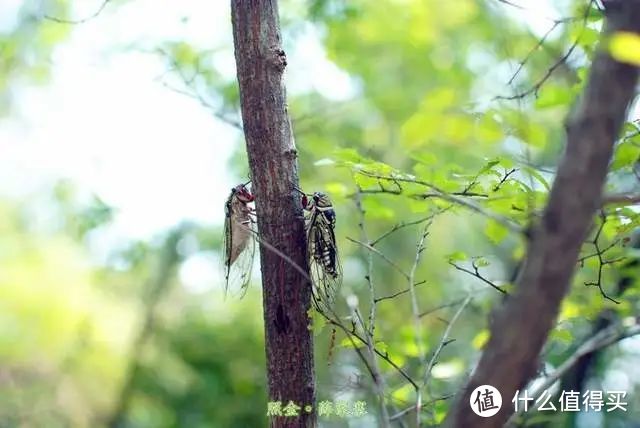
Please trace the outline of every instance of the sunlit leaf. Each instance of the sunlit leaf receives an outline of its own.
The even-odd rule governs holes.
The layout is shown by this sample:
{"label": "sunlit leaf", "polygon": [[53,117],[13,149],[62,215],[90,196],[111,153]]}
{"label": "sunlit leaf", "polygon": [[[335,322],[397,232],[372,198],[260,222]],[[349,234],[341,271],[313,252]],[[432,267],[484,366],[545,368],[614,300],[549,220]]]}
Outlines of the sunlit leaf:
{"label": "sunlit leaf", "polygon": [[632,32],[617,32],[610,37],[609,44],[609,51],[613,58],[621,62],[632,64],[640,66],[640,35]]}
{"label": "sunlit leaf", "polygon": [[488,219],[486,224],[485,231],[484,229],[485,234],[493,243],[498,244],[502,242],[508,235],[509,233],[508,229],[501,224],[496,221],[492,219]]}

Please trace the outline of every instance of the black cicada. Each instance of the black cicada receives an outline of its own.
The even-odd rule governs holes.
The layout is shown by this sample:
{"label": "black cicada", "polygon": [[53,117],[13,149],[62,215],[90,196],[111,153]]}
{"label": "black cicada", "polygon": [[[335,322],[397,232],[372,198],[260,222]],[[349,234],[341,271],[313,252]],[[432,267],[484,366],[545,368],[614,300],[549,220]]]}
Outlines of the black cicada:
{"label": "black cicada", "polygon": [[324,193],[316,192],[309,196],[301,192],[303,208],[309,212],[306,223],[307,241],[310,272],[313,284],[312,289],[315,306],[321,312],[325,313],[332,307],[336,292],[342,281],[342,270],[340,265],[335,235],[336,216],[330,198]]}
{"label": "black cicada", "polygon": [[254,230],[253,209],[249,205],[255,198],[243,183],[233,188],[225,204],[225,221],[223,243],[224,252],[223,256],[225,280],[225,293],[231,289],[239,289],[241,296],[245,293],[250,280],[255,250],[255,242],[253,238]]}

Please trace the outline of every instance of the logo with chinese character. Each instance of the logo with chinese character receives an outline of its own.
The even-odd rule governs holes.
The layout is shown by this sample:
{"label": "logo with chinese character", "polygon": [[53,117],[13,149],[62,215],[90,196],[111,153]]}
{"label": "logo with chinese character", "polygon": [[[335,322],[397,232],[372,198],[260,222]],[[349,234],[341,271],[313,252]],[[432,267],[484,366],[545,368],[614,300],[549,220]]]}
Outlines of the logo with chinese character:
{"label": "logo with chinese character", "polygon": [[[367,414],[366,402],[362,401],[356,401],[351,405],[345,401],[337,401],[333,402],[325,400],[319,402],[316,410],[319,417],[324,417],[329,418],[333,416],[340,418],[357,417],[361,417]],[[309,404],[302,406],[290,401],[283,406],[283,401],[273,401],[267,403],[267,416],[272,417],[296,417],[300,416],[302,412],[309,414],[314,410],[313,406]]]}
{"label": "logo with chinese character", "polygon": [[[601,390],[588,390],[582,394],[578,391],[561,391],[556,401],[550,391],[545,389],[540,392],[537,398],[529,395],[529,391],[517,391],[511,401],[514,405],[515,412],[528,412],[531,403],[537,412],[552,411],[568,412],[593,411],[599,412],[606,408],[606,412],[610,412],[616,410],[627,411],[627,407],[628,403],[624,400],[627,394],[625,391],[606,391],[608,401],[604,402],[604,392]],[[559,405],[553,403],[557,401]]]}
{"label": "logo with chinese character", "polygon": [[496,414],[500,409],[502,405],[502,398],[500,393],[497,389],[490,385],[481,385],[472,392],[470,396],[470,405],[473,411],[478,415],[482,417],[490,417]]}

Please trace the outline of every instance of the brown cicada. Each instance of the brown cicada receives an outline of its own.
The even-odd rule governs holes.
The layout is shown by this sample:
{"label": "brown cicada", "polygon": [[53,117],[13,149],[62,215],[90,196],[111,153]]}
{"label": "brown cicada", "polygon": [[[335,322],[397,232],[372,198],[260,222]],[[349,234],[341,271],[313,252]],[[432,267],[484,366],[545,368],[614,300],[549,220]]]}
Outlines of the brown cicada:
{"label": "brown cicada", "polygon": [[230,290],[237,291],[243,296],[250,282],[255,250],[253,209],[249,204],[254,201],[254,195],[247,189],[247,184],[239,184],[233,188],[225,204],[225,220],[223,242],[223,255],[225,282],[225,294]]}

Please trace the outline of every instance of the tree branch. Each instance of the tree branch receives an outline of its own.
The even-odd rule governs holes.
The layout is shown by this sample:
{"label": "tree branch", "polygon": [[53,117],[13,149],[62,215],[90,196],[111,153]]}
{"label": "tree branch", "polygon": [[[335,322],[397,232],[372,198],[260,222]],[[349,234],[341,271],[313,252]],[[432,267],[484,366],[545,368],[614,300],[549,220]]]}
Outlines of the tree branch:
{"label": "tree branch", "polygon": [[480,274],[479,268],[473,260],[472,265],[474,271],[469,270],[460,266],[456,264],[449,260],[449,264],[457,270],[468,274],[474,277],[479,279],[486,284],[490,286],[501,293],[507,295],[505,294],[509,294],[499,286],[495,284]]}
{"label": "tree branch", "polygon": [[[464,198],[453,193],[447,193],[431,183],[414,178],[393,176],[386,176],[362,170],[359,173],[368,177],[377,179],[390,181],[396,183],[403,182],[417,184],[431,189],[432,193],[417,194],[413,197],[424,199],[432,197],[436,197],[446,201],[463,207],[482,215],[499,223],[514,233],[521,234],[523,231],[521,227],[510,219],[488,210],[470,200]],[[386,189],[379,189],[384,193],[396,193],[396,191],[390,191]],[[402,193],[399,189],[397,194]]]}
{"label": "tree branch", "polygon": [[[537,384],[537,387],[528,394],[533,397],[539,397],[543,391],[547,390],[553,386],[559,379],[579,362],[582,357],[588,354],[593,353],[624,339],[630,337],[640,334],[640,325],[635,324],[623,330],[619,325],[613,325],[599,332],[586,341],[568,358],[552,373],[545,378],[542,382]],[[518,416],[523,413],[522,410],[511,416],[507,424],[513,424]]]}
{"label": "tree branch", "polygon": [[82,24],[94,19],[100,15],[110,2],[112,0],[104,0],[101,4],[96,10],[95,12],[88,16],[77,20],[70,20],[56,17],[48,15],[44,15],[44,19],[46,19],[57,23],[75,25]]}
{"label": "tree branch", "polygon": [[[475,414],[469,406],[469,398],[472,391],[480,385],[489,384],[497,388],[504,397],[510,397],[536,373],[538,357],[558,314],[560,304],[568,291],[580,249],[592,222],[594,214],[601,204],[603,187],[612,153],[634,93],[638,78],[638,68],[631,65],[618,63],[602,47],[596,54],[582,100],[566,122],[567,145],[541,221],[532,225],[526,260],[517,281],[515,291],[491,321],[491,336],[473,375],[457,399],[445,422],[445,426],[482,428],[502,426],[513,411],[512,403],[504,402],[500,411],[491,418],[483,418]],[[640,32],[640,0],[612,0],[606,2],[607,34],[622,31]]]}

